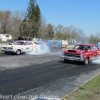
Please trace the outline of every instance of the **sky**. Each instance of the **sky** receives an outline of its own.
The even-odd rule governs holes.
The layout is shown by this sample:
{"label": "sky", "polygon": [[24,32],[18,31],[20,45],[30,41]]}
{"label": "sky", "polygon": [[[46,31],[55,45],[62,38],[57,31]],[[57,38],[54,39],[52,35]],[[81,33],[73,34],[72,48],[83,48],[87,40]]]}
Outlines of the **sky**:
{"label": "sky", "polygon": [[[37,3],[40,8],[42,14],[45,18],[47,22],[48,23],[49,23],[56,26],[60,24],[61,25],[65,27],[71,26],[71,25],[79,29],[81,29],[83,30],[85,35],[90,36],[88,35],[93,34],[95,35],[96,33],[100,33],[100,0],[36,0]],[[12,12],[17,10],[22,11],[26,11],[28,6],[29,0],[0,0],[0,10],[8,10],[12,11]]]}

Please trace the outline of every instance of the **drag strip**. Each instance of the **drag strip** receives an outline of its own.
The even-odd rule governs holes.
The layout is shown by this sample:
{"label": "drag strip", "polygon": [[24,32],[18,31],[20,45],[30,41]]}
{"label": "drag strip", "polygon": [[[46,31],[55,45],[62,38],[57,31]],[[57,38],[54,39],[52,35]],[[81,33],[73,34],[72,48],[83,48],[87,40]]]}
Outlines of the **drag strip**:
{"label": "drag strip", "polygon": [[100,70],[99,64],[94,64],[92,63],[88,65],[87,66],[80,63],[74,62],[64,63],[60,57],[60,55],[58,54],[53,54],[35,55],[12,55],[0,54],[0,94],[5,95],[27,94],[38,95],[40,95],[44,93],[46,95],[55,95],[61,98],[72,91],[76,88],[83,84],[85,82],[92,78],[98,74],[99,74]]}

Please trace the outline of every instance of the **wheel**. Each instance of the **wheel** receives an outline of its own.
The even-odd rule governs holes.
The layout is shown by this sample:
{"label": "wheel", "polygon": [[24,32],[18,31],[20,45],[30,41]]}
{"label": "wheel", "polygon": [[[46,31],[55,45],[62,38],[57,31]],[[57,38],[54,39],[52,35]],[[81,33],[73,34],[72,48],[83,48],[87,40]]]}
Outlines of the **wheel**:
{"label": "wheel", "polygon": [[5,54],[10,54],[7,52],[5,52]]}
{"label": "wheel", "polygon": [[16,52],[17,55],[20,55],[21,54],[21,50],[18,49]]}
{"label": "wheel", "polygon": [[89,58],[88,61],[90,63],[93,61]]}
{"label": "wheel", "polygon": [[67,62],[69,61],[66,59],[64,59],[65,64]]}
{"label": "wheel", "polygon": [[84,61],[84,63],[86,66],[89,62],[89,59],[87,57]]}

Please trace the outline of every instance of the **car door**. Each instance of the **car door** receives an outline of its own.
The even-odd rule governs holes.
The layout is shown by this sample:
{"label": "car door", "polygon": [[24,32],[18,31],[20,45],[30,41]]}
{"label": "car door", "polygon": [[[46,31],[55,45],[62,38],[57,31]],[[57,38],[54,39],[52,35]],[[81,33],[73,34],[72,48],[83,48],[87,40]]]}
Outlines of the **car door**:
{"label": "car door", "polygon": [[93,57],[97,57],[98,56],[97,51],[98,53],[98,48],[96,46],[92,46],[91,51],[92,51],[92,55]]}
{"label": "car door", "polygon": [[91,58],[93,57],[93,52],[91,48],[91,46],[85,46],[84,50],[85,49],[86,50],[86,54]]}
{"label": "car door", "polygon": [[33,43],[32,42],[28,42],[29,50],[28,52],[32,52],[33,50]]}
{"label": "car door", "polygon": [[99,54],[100,52],[98,47],[96,45],[95,47],[95,55],[98,56],[99,56]]}
{"label": "car door", "polygon": [[30,52],[30,47],[28,43],[29,42],[24,42],[24,46],[23,44],[24,48],[24,52]]}

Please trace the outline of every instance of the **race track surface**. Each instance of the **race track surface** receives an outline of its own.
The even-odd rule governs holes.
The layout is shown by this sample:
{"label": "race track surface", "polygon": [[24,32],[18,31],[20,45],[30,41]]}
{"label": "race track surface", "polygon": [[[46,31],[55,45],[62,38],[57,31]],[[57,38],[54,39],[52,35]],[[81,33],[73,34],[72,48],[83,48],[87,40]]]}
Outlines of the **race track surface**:
{"label": "race track surface", "polygon": [[[42,55],[23,55],[25,54],[19,55],[0,54],[0,94],[5,95],[14,95],[18,94],[25,95],[34,95],[32,96],[38,95],[38,96],[42,94],[45,95],[57,96],[60,98],[64,97],[64,96],[72,91],[77,88],[85,82],[86,82],[90,79],[99,74],[100,70],[99,64],[90,63],[89,65],[83,65],[82,63],[74,62],[64,63],[60,57],[60,53],[55,52],[55,53],[46,54]],[[22,98],[21,100],[23,100]]]}

